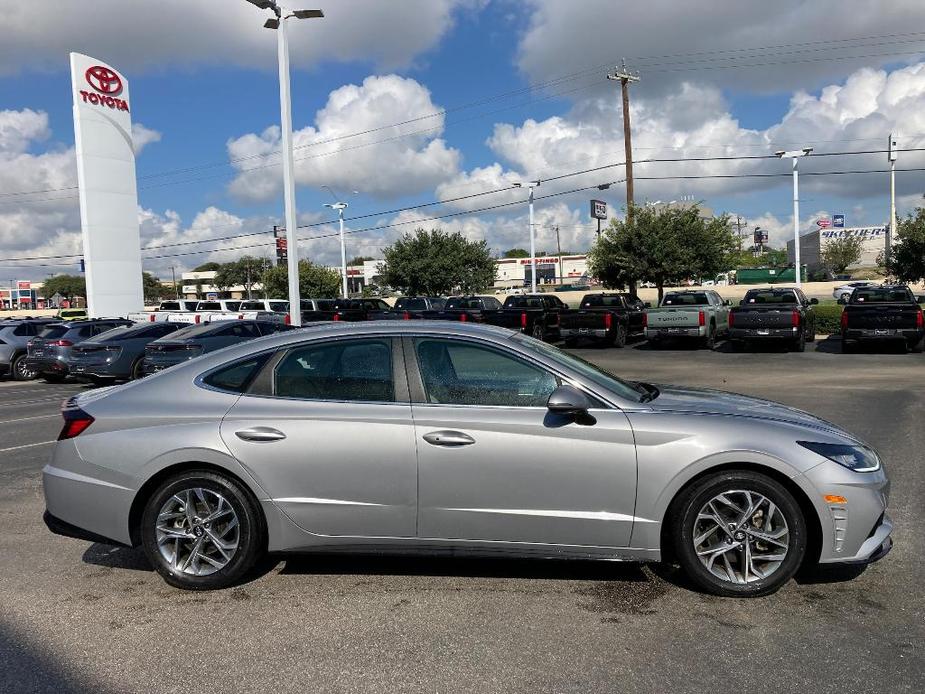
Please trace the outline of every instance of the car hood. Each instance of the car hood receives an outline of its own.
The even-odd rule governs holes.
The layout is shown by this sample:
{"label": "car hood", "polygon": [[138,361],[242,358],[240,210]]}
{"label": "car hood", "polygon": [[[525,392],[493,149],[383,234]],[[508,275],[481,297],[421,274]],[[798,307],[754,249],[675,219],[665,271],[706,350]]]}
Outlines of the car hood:
{"label": "car hood", "polygon": [[655,411],[666,412],[680,412],[736,416],[776,421],[825,431],[857,442],[857,438],[832,423],[804,411],[775,402],[724,391],[664,385],[657,385],[659,392],[658,397],[648,403]]}

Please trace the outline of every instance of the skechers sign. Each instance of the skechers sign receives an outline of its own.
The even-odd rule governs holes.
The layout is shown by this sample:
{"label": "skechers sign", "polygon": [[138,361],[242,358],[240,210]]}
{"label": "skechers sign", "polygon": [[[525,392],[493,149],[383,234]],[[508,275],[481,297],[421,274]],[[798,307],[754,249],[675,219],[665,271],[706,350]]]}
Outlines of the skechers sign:
{"label": "skechers sign", "polygon": [[127,101],[118,97],[123,88],[122,80],[116,72],[104,66],[96,65],[87,69],[85,73],[86,82],[96,91],[78,90],[84,102],[104,106],[121,111],[129,111],[129,106]]}

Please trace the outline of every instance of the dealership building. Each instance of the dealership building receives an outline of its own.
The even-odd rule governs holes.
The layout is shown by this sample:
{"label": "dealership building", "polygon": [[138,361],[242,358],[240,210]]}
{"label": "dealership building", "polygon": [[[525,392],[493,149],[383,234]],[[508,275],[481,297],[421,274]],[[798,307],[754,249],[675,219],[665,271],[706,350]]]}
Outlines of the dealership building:
{"label": "dealership building", "polygon": [[[801,263],[811,271],[822,267],[822,254],[828,244],[842,238],[856,238],[861,240],[861,256],[857,263],[851,265],[848,269],[876,266],[878,257],[884,252],[886,245],[886,226],[876,226],[820,229],[800,237],[800,245]],[[788,260],[791,264],[795,262],[794,241],[790,240],[787,244]]]}

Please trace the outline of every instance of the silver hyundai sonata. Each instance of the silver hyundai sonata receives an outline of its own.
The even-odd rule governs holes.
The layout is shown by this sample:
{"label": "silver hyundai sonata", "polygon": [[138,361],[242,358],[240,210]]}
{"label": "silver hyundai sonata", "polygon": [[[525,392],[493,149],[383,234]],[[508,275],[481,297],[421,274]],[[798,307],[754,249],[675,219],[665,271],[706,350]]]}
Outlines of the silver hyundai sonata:
{"label": "silver hyundai sonata", "polygon": [[65,404],[63,428],[51,463],[44,469],[45,521],[53,532],[79,538],[141,547],[169,584],[190,589],[220,588],[236,582],[264,552],[460,552],[542,557],[678,562],[697,585],[721,596],[756,596],[774,592],[805,563],[870,563],[890,550],[892,523],[885,512],[889,483],[877,454],[861,441],[824,420],[776,403],[726,393],[626,381],[542,342],[504,330],[462,323],[413,321],[327,324],[259,339],[215,352],[136,382],[81,394]]}

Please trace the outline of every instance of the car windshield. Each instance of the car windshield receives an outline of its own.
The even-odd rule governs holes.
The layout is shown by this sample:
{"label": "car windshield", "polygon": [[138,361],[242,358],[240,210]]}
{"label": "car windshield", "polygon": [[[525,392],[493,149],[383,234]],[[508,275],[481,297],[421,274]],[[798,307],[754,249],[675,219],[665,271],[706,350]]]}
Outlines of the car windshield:
{"label": "car windshield", "polygon": [[910,290],[904,287],[900,288],[889,288],[872,287],[868,288],[856,288],[852,294],[851,303],[914,303],[914,298]]}
{"label": "car windshield", "polygon": [[763,292],[755,291],[751,291],[747,293],[743,303],[748,304],[766,304],[770,303],[785,304],[796,304],[797,302],[794,292],[779,292],[767,291]]}
{"label": "car windshield", "polygon": [[709,303],[706,293],[697,292],[695,293],[670,293],[666,295],[663,301],[663,306],[690,305],[705,305]]}
{"label": "car windshield", "polygon": [[38,336],[42,338],[53,339],[63,336],[70,328],[67,326],[58,326],[49,326],[44,328],[40,331]]}
{"label": "car windshield", "polygon": [[637,383],[623,380],[594,364],[572,354],[566,352],[546,343],[521,334],[514,334],[511,339],[530,351],[537,353],[572,371],[576,372],[590,381],[627,400],[638,402],[643,402],[652,399],[658,393],[651,387],[646,387]]}

